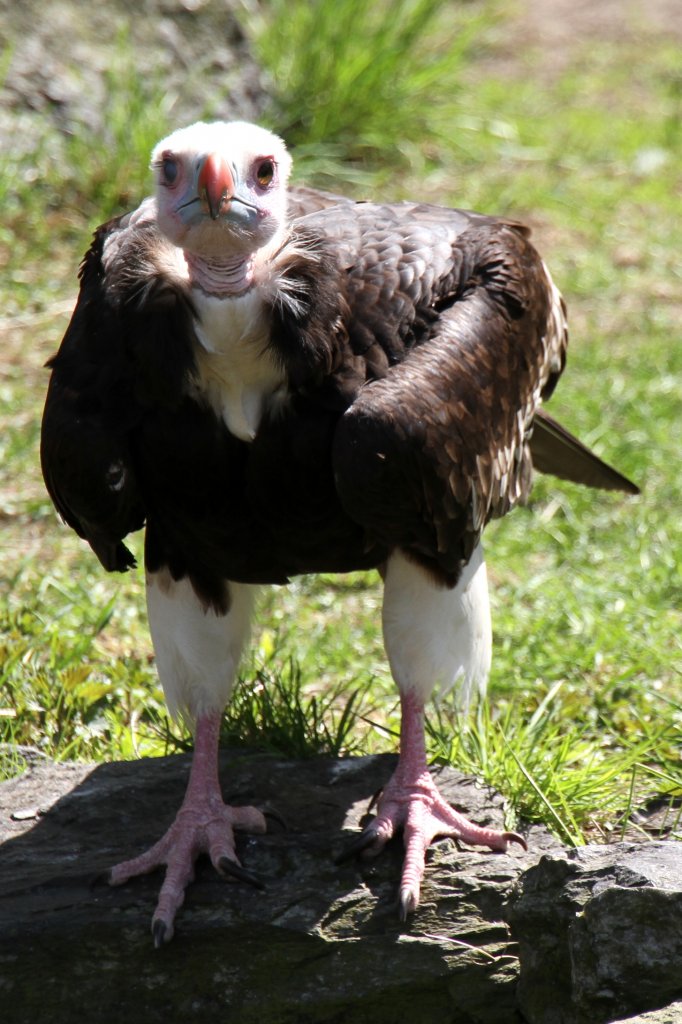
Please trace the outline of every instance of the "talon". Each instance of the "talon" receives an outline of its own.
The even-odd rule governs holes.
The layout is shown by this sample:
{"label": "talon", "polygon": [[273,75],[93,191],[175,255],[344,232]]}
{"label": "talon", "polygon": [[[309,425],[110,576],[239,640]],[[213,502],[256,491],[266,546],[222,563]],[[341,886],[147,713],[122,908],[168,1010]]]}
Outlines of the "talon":
{"label": "talon", "polygon": [[155,949],[159,949],[172,938],[173,932],[172,927],[169,927],[163,919],[155,918],[152,924],[152,931],[154,946]]}
{"label": "talon", "polygon": [[280,825],[286,832],[290,831],[290,828],[283,816],[273,809],[267,809],[263,811],[263,813],[266,819],[271,819]]}
{"label": "talon", "polygon": [[406,922],[408,916],[416,910],[419,902],[419,891],[415,892],[412,888],[405,887],[400,889],[399,902],[399,913],[401,922]]}
{"label": "talon", "polygon": [[230,876],[238,880],[246,883],[261,891],[265,891],[265,886],[258,878],[235,861],[223,855],[217,863],[217,868],[220,873],[225,876]]}
{"label": "talon", "polygon": [[528,851],[528,845],[524,837],[517,833],[513,832],[504,832],[501,837],[509,843],[516,843],[521,846],[525,853]]}
{"label": "talon", "polygon": [[374,793],[371,799],[367,808],[366,814],[371,814],[374,808],[378,803],[384,791],[384,787],[382,786]]}
{"label": "talon", "polygon": [[368,825],[358,836],[348,843],[342,851],[335,857],[334,862],[337,865],[344,863],[363,853],[368,852],[378,837],[377,831]]}

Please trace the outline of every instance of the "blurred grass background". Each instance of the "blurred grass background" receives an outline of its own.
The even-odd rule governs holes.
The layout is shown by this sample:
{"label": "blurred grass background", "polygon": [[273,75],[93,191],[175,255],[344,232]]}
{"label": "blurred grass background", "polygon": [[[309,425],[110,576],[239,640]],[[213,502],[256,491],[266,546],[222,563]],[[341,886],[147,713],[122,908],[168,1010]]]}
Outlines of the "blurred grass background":
{"label": "blurred grass background", "polygon": [[[599,22],[581,33],[557,0],[544,5],[545,37],[532,2],[405,0],[367,5],[359,0],[242,0],[230,30],[263,71],[252,100],[258,119],[283,135],[294,152],[297,179],[373,199],[415,198],[525,219],[568,302],[572,338],[568,369],[550,411],[643,487],[634,501],[539,478],[530,506],[489,528],[487,542],[496,645],[488,699],[463,720],[451,706],[439,707],[430,720],[431,753],[499,787],[510,800],[510,815],[544,821],[568,842],[622,833],[634,809],[663,805],[665,834],[680,830],[681,619],[682,273],[679,260],[682,195],[682,42],[628,5],[606,4]],[[104,50],[91,49],[103,86],[96,120],[64,117],[64,107],[13,94],[20,38],[4,27],[5,112],[16,128],[0,152],[0,257],[2,293],[0,391],[0,774],[20,771],[27,746],[55,758],[121,758],[183,749],[190,740],[166,715],[146,626],[142,572],[107,578],[87,548],[57,520],[41,481],[36,451],[47,377],[42,364],[57,347],[75,300],[77,265],[95,225],[139,202],[149,188],[148,151],[184,112],[183,90],[143,53],[124,5],[110,4],[112,29]],[[226,714],[225,737],[298,756],[394,749],[397,700],[381,648],[379,578],[372,573],[306,578],[265,595],[235,700]],[[193,117],[247,116],[218,74],[191,107]],[[209,4],[184,5],[182,32],[220,31],[222,14]],[[69,71],[86,89],[88,62]],[[194,85],[206,66],[180,69]]]}

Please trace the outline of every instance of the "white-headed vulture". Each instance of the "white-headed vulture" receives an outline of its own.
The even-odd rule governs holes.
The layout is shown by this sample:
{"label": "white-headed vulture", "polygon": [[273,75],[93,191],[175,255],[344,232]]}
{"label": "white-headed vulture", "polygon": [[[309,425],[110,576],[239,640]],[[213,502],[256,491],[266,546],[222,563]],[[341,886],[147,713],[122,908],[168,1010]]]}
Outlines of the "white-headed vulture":
{"label": "white-headed vulture", "polygon": [[152,925],[156,945],[168,941],[198,854],[206,852],[219,872],[258,882],[236,859],[233,830],[265,831],[261,810],[224,804],[217,775],[218,730],[245,644],[258,585],[283,584],[297,574],[379,568],[384,582],[383,627],[386,651],[403,707],[398,769],[379,798],[377,814],[356,842],[357,851],[375,852],[402,829],[406,848],[399,900],[403,917],[417,907],[426,850],[435,836],[445,835],[500,851],[523,837],[474,825],[443,800],[427,768],[423,719],[426,700],[455,686],[464,694],[485,684],[491,658],[491,625],[481,537],[485,524],[527,498],[534,468],[589,485],[635,493],[638,488],[605,464],[541,410],[564,369],[567,335],[564,303],[524,226],[509,220],[420,203],[374,204],[286,186],[292,161],[281,139],[250,123],[196,123],[161,140],[151,155],[156,190],[138,209],[99,228],[81,266],[79,299],[61,347],[53,358],[42,432],[42,464],[47,487],[61,516],[91,547],[107,571],[124,571],[134,564],[125,536],[144,526],[148,614],[160,677],[171,712],[185,716],[195,730],[195,749],[186,796],[171,828],[150,850],[111,869],[114,885],[164,864],[166,871]]}

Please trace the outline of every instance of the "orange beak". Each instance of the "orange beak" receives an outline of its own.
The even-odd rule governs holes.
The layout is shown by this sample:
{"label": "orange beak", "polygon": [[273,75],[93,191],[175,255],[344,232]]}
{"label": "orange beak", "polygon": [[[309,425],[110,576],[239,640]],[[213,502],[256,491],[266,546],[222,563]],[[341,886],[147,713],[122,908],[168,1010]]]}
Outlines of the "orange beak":
{"label": "orange beak", "polygon": [[198,191],[200,199],[207,203],[211,218],[215,221],[228,206],[234,195],[234,180],[229,167],[223,158],[215,154],[209,154],[205,159],[198,178]]}

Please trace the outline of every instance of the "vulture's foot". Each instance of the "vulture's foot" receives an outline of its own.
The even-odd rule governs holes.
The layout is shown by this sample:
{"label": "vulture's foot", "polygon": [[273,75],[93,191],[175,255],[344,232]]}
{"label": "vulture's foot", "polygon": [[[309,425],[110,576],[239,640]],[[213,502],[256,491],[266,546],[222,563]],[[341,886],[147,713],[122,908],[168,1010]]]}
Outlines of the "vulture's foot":
{"label": "vulture's foot", "polygon": [[510,842],[515,842],[527,849],[526,841],[516,833],[496,830],[477,826],[452,807],[441,795],[427,767],[423,715],[423,701],[412,691],[401,693],[401,748],[398,766],[378,800],[377,814],[342,858],[362,853],[366,856],[376,855],[400,828],[404,832],[405,855],[399,896],[401,917],[404,921],[408,914],[415,910],[419,902],[421,881],[424,875],[426,850],[437,836],[448,836],[465,843],[486,846],[493,850],[505,852]]}
{"label": "vulture's foot", "polygon": [[421,881],[424,874],[426,850],[436,837],[447,836],[469,844],[486,846],[492,850],[504,852],[511,841],[527,849],[526,841],[516,833],[477,826],[456,810],[442,797],[428,769],[424,768],[417,773],[409,773],[409,759],[401,762],[379,798],[377,815],[342,856],[342,860],[356,854],[374,857],[401,828],[404,834],[405,854],[399,895],[400,913],[403,920],[418,907]]}
{"label": "vulture's foot", "polygon": [[152,934],[157,948],[172,938],[176,913],[184,900],[185,889],[194,878],[194,864],[200,854],[207,853],[216,870],[225,877],[230,876],[262,889],[263,885],[257,878],[241,866],[235,852],[234,829],[258,833],[266,832],[266,823],[263,813],[254,807],[233,807],[224,804],[220,794],[210,793],[205,800],[185,800],[170,828],[157,843],[141,855],[118,864],[110,870],[109,881],[113,886],[123,884],[133,877],[151,872],[161,866],[165,866],[166,872],[152,921]]}
{"label": "vulture's foot", "polygon": [[138,875],[146,874],[161,866],[167,867],[152,922],[152,932],[156,948],[173,938],[175,914],[183,903],[186,886],[194,879],[194,864],[200,853],[208,854],[215,868],[224,876],[230,876],[263,889],[259,880],[241,866],[235,852],[234,829],[258,833],[266,833],[266,821],[262,812],[253,806],[235,807],[223,803],[218,772],[218,740],[221,715],[217,712],[209,712],[197,717],[194,752],[188,785],[183,802],[172,825],[157,843],[140,856],[116,865],[109,874],[109,884],[119,885]]}

